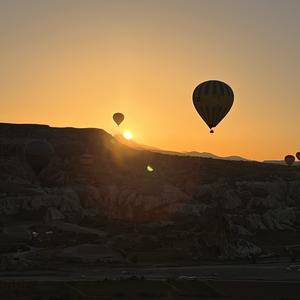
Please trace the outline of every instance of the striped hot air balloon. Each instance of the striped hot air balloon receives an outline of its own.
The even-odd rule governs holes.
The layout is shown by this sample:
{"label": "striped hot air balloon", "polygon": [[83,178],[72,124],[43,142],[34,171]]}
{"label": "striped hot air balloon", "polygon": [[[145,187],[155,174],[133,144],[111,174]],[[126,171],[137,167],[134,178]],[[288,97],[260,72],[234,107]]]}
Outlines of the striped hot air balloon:
{"label": "striped hot air balloon", "polygon": [[216,80],[210,80],[202,83],[198,85],[195,89],[193,93],[193,103],[198,113],[211,130],[210,131],[211,133],[215,132],[211,129],[216,127],[220,122],[227,114],[231,108],[233,104],[234,99],[234,95],[233,91],[230,86],[223,82]]}

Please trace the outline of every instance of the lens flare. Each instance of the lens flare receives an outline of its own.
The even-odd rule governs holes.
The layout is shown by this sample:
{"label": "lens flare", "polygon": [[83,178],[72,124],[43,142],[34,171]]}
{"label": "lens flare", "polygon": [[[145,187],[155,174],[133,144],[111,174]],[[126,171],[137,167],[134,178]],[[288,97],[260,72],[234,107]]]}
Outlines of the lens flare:
{"label": "lens flare", "polygon": [[152,166],[148,165],[146,168],[148,172],[153,172],[154,170]]}
{"label": "lens flare", "polygon": [[133,137],[133,135],[131,131],[127,130],[126,129],[123,133],[123,137],[128,140],[131,140]]}

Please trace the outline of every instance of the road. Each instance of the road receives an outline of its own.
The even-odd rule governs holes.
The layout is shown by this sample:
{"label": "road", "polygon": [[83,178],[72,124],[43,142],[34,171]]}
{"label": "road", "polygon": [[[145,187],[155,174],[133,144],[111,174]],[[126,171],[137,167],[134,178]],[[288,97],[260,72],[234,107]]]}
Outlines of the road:
{"label": "road", "polygon": [[164,280],[168,278],[178,279],[193,280],[196,285],[198,281],[203,282],[227,297],[233,297],[232,299],[243,297],[243,299],[266,299],[288,299],[295,300],[300,299],[300,271],[290,271],[286,268],[290,265],[286,263],[275,263],[271,264],[239,265],[218,265],[167,267],[168,266],[144,267],[134,267],[130,268],[122,267],[98,267],[94,266],[86,267],[75,267],[73,266],[55,271],[48,271],[4,272],[0,272],[0,283],[3,284],[11,282],[73,282],[84,281],[95,282],[106,279],[113,280],[129,278],[135,276],[138,278],[142,277],[148,280]]}

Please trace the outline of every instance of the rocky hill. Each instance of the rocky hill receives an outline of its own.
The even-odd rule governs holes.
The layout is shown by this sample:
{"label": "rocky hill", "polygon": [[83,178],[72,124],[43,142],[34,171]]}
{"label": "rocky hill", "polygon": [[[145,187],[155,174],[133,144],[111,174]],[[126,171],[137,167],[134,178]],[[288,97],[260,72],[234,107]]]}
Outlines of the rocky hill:
{"label": "rocky hill", "polygon": [[[300,168],[246,161],[231,161],[164,154],[130,148],[120,143],[102,129],[53,128],[45,125],[22,125],[1,123],[0,128],[0,251],[3,255],[2,268],[9,268],[13,263],[6,258],[23,249],[25,260],[32,262],[31,256],[35,249],[63,246],[71,248],[55,254],[60,257],[65,253],[71,253],[75,248],[86,249],[91,246],[82,247],[84,243],[102,245],[104,253],[109,252],[113,260],[121,261],[150,260],[166,262],[170,260],[182,259],[193,260],[270,255],[296,255],[289,249],[300,243],[299,227],[300,197]],[[44,141],[52,146],[55,152],[41,171],[34,171],[25,154],[26,145],[35,140]]]}

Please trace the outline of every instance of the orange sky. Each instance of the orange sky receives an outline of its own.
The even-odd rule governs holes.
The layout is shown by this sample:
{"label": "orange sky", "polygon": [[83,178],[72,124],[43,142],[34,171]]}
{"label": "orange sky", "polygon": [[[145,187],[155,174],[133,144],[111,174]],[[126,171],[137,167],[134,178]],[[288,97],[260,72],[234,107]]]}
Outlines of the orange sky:
{"label": "orange sky", "polygon": [[[43,1],[37,0],[0,0],[0,86],[1,122],[41,123],[57,126],[96,127],[102,128],[113,134],[119,132],[110,117],[117,110],[127,115],[121,129],[130,129],[138,142],[168,150],[187,151],[208,151],[222,156],[239,155],[252,159],[280,159],[287,153],[294,153],[300,150],[300,128],[299,124],[300,108],[299,94],[300,78],[300,37],[298,33],[300,26],[300,1],[258,0],[253,1],[243,0],[195,0],[180,1],[174,0],[130,1],[62,0]],[[235,102],[231,110],[212,135],[194,109],[191,96],[196,84],[209,79],[225,80],[235,91]]]}

